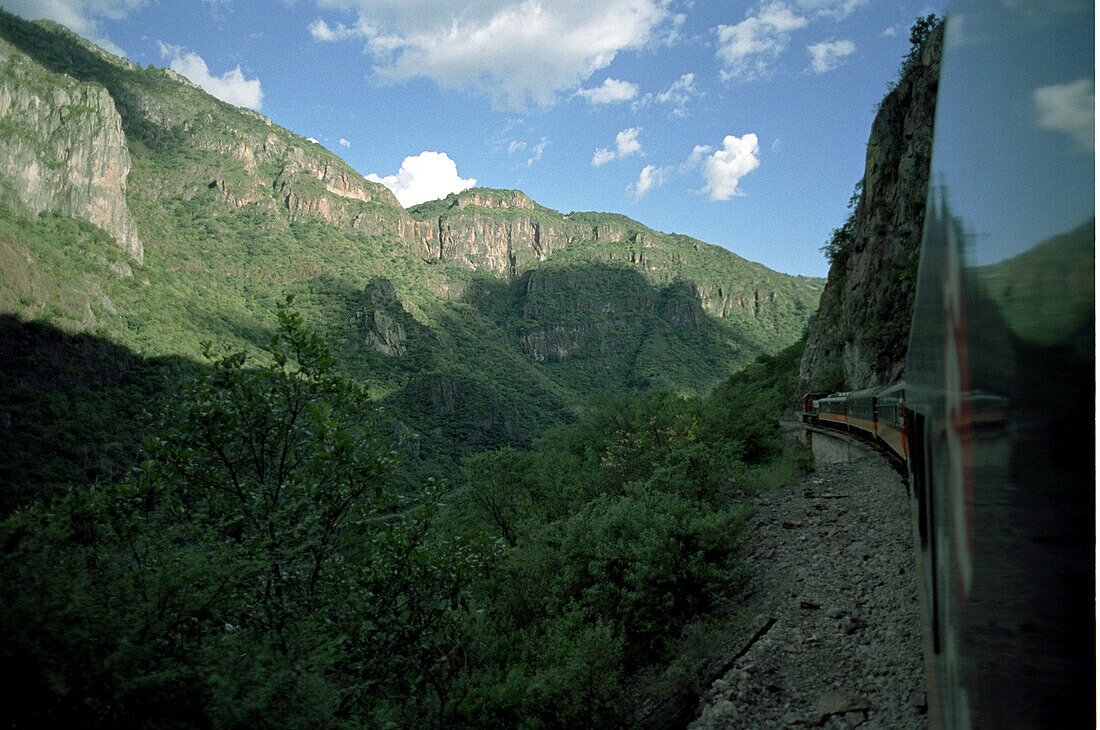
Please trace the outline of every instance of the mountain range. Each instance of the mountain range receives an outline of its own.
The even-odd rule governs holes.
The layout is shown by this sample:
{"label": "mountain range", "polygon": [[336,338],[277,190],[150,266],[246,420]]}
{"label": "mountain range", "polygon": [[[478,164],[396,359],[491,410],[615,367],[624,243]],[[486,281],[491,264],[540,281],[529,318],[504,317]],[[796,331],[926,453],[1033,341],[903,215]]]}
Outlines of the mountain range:
{"label": "mountain range", "polygon": [[[722,248],[680,235],[658,232],[622,215],[581,211],[563,214],[537,204],[521,191],[478,188],[404,209],[389,189],[360,175],[335,154],[254,112],[223,103],[171,70],[140,67],[99,48],[57,24],[0,13],[0,314],[4,314],[0,428],[31,440],[30,450],[57,448],[52,436],[76,412],[103,412],[98,384],[141,377],[114,394],[109,411],[132,425],[90,429],[89,454],[58,456],[64,474],[95,478],[107,443],[129,454],[149,398],[170,388],[181,372],[201,367],[203,344],[258,352],[278,304],[289,295],[310,324],[331,339],[345,371],[365,380],[389,413],[416,477],[447,473],[461,455],[489,447],[527,444],[549,426],[573,419],[592,398],[651,388],[699,395],[763,353],[775,352],[799,338],[817,307],[823,280],[779,274]],[[58,367],[54,375],[42,374],[43,362]]]}

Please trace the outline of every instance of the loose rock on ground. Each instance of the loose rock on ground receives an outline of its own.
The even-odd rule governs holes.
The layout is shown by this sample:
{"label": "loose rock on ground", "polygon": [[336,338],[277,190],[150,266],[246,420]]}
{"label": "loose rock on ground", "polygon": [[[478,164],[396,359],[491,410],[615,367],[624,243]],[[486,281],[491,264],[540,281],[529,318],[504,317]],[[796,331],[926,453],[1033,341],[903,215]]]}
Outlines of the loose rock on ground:
{"label": "loose rock on ground", "polygon": [[692,730],[740,728],[887,728],[891,730],[927,729],[917,583],[908,502],[903,481],[881,456],[868,451],[867,455],[849,464],[823,465],[788,488],[759,495],[752,500],[757,510],[748,550],[753,572],[747,600],[756,635],[741,647],[744,652],[705,694]]}

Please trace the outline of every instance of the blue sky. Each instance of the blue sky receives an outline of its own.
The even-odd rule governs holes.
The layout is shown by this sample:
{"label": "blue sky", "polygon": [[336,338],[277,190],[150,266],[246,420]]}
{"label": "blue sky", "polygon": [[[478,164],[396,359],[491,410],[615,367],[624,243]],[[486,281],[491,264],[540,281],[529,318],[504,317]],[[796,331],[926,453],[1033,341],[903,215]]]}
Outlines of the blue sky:
{"label": "blue sky", "polygon": [[657,230],[694,236],[786,273],[824,276],[827,269],[820,247],[846,216],[845,206],[862,171],[865,147],[874,111],[909,47],[908,28],[919,15],[944,12],[943,0],[755,0],[745,3],[678,0],[270,0],[0,0],[0,6],[24,17],[49,17],[139,64],[172,67],[227,101],[258,110],[277,123],[326,146],[364,175],[387,182],[408,205],[471,185],[521,189],[541,204],[564,212],[592,210],[623,213]]}

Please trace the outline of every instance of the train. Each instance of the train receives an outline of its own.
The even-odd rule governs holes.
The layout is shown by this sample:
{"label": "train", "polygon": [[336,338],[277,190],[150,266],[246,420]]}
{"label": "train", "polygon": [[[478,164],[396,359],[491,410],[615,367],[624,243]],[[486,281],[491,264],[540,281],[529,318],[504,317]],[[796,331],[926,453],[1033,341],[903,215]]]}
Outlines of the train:
{"label": "train", "polygon": [[910,500],[923,620],[927,699],[931,726],[939,729],[1096,727],[1096,571],[1095,144],[1094,115],[1095,10],[1093,3],[1073,0],[1051,4],[1030,1],[956,0],[948,8],[931,157],[930,180],[903,380],[849,391],[807,393],[802,400],[802,419],[815,427],[843,430],[878,446],[904,473]]}
{"label": "train", "polygon": [[859,436],[880,446],[896,465],[905,465],[908,460],[909,450],[906,425],[905,390],[904,383],[839,393],[814,392],[803,395],[801,417],[804,422],[811,425],[842,430]]}
{"label": "train", "polygon": [[[929,705],[935,728],[1072,727],[1089,717],[1095,703],[1091,579],[1094,563],[1086,553],[1095,533],[1089,533],[1091,481],[1080,465],[1091,464],[1089,439],[1071,439],[1074,448],[1061,452],[1052,438],[1021,434],[1020,408],[1004,395],[971,391],[963,395],[961,417],[943,418],[944,412],[907,404],[905,381],[890,385],[844,392],[813,392],[803,395],[801,417],[807,426],[842,431],[872,444],[902,472],[909,493],[923,609]],[[1013,462],[1034,469],[1032,479],[1011,476]],[[1055,494],[1065,501],[1050,501],[1051,479],[1065,480]]]}

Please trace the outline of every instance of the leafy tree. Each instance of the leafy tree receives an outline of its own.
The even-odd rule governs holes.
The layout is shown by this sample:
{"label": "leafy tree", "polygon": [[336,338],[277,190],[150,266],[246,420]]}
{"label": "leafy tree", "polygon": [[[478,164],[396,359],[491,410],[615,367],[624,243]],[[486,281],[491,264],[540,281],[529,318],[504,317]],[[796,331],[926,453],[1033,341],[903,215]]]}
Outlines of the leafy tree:
{"label": "leafy tree", "polygon": [[899,69],[899,77],[903,78],[918,65],[926,43],[929,38],[937,28],[943,24],[944,20],[933,13],[922,17],[918,17],[910,29],[910,42],[911,46]]}
{"label": "leafy tree", "polygon": [[831,268],[838,267],[841,272],[855,243],[855,228],[857,211],[862,198],[862,179],[856,185],[853,192],[848,201],[847,208],[851,211],[842,226],[833,230],[828,241],[823,245],[822,249]]}
{"label": "leafy tree", "polygon": [[265,349],[268,360],[254,367],[243,353],[209,354],[210,374],[185,388],[179,405],[169,410],[163,432],[148,440],[149,459],[123,482],[17,512],[3,524],[3,563],[0,572],[5,663],[18,660],[27,676],[19,682],[27,696],[7,698],[24,725],[51,716],[76,724],[145,727],[349,727],[389,721],[442,725],[463,676],[470,583],[486,566],[491,546],[447,537],[435,528],[440,491],[433,487],[404,500],[386,485],[395,452],[380,435],[379,420],[362,385],[339,375],[324,341],[304,327],[301,316],[284,305]]}
{"label": "leafy tree", "polygon": [[467,475],[469,499],[479,512],[497,528],[508,545],[514,548],[517,544],[519,525],[524,507],[529,505],[522,488],[523,478],[520,469],[531,459],[526,453],[507,447],[499,450],[473,455],[463,460],[463,471]]}

